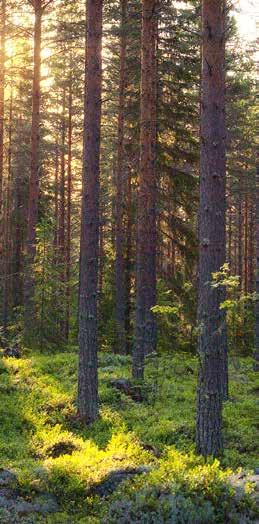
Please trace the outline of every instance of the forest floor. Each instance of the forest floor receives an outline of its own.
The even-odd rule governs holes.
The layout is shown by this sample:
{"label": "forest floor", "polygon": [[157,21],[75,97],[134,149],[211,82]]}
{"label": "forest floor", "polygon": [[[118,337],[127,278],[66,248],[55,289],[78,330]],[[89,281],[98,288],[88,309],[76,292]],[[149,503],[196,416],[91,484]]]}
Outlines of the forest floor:
{"label": "forest floor", "polygon": [[187,354],[169,355],[151,361],[147,367],[144,401],[138,402],[113,387],[112,380],[130,376],[130,358],[106,353],[100,354],[100,419],[89,428],[83,427],[76,417],[77,356],[75,350],[54,354],[45,354],[29,351],[21,358],[0,358],[0,523],[46,523],[51,524],[96,523],[163,523],[180,524],[247,523],[256,521],[254,490],[253,477],[249,478],[238,467],[253,475],[258,472],[258,420],[254,417],[259,388],[258,379],[252,369],[252,359],[236,358],[230,360],[230,398],[224,408],[224,425],[225,453],[220,461],[206,463],[194,453],[195,421],[195,397],[197,373],[197,359]]}

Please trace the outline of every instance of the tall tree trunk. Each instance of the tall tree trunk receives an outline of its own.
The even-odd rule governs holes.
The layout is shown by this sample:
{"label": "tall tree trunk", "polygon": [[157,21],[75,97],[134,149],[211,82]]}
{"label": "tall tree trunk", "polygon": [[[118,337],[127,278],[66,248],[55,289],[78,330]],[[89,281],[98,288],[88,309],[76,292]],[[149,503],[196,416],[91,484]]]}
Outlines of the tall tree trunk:
{"label": "tall tree trunk", "polygon": [[58,234],[59,226],[58,222],[59,208],[59,153],[58,138],[56,138],[55,153],[55,167],[54,194],[54,227],[53,250],[53,262],[55,266],[57,264],[58,256]]}
{"label": "tall tree trunk", "polygon": [[41,0],[35,0],[34,5],[34,65],[32,95],[32,114],[31,137],[31,168],[29,184],[28,219],[26,249],[26,262],[24,286],[24,318],[25,340],[29,342],[35,325],[36,315],[34,300],[35,287],[34,263],[36,252],[36,228],[38,216],[40,158],[40,94],[41,58],[41,40],[42,18],[42,5]]}
{"label": "tall tree trunk", "polygon": [[6,27],[6,0],[1,0],[1,11],[0,34],[0,218],[2,214],[2,205],[3,197],[2,193],[3,189],[3,177],[4,143],[4,116],[5,106],[4,102],[5,84],[5,49]]}
{"label": "tall tree trunk", "polygon": [[117,133],[118,145],[116,183],[116,241],[115,276],[116,302],[115,315],[117,336],[116,351],[119,353],[126,353],[126,316],[126,285],[125,262],[125,215],[126,175],[125,162],[124,139],[125,90],[126,70],[126,55],[127,37],[126,32],[127,10],[127,0],[121,0],[120,5],[121,9],[120,62],[119,108],[118,115],[118,135]]}
{"label": "tall tree trunk", "polygon": [[64,297],[65,289],[66,268],[65,267],[65,244],[66,240],[65,227],[65,209],[66,205],[65,198],[65,160],[66,138],[66,90],[63,86],[62,106],[61,129],[61,150],[60,173],[59,196],[59,213],[58,246],[58,261],[59,267],[60,289],[60,330],[62,338],[66,341],[66,326]]}
{"label": "tall tree trunk", "polygon": [[157,30],[157,0],[142,0],[142,50],[141,73],[141,120],[140,143],[140,169],[138,199],[137,248],[137,263],[136,284],[137,288],[135,338],[133,353],[133,377],[137,379],[144,379],[144,361],[146,355],[156,350],[156,323],[151,309],[156,303],[156,254],[157,242],[156,219],[157,186],[155,165],[156,157],[156,138],[155,134],[157,93],[156,64]]}
{"label": "tall tree trunk", "polygon": [[103,4],[102,0],[87,0],[87,33],[86,56],[86,84],[85,107],[84,140],[83,190],[82,201],[81,235],[80,258],[79,323],[79,366],[78,389],[78,407],[80,419],[87,423],[92,423],[98,416],[98,375],[97,352],[98,347],[97,332],[97,300],[98,278],[99,232],[100,141],[101,109],[102,73],[101,49],[102,39],[102,12]]}
{"label": "tall tree trunk", "polygon": [[238,200],[238,274],[240,278],[240,292],[242,291],[243,287],[243,215],[242,211],[243,197],[243,174],[241,171],[239,174],[239,191],[237,196]]}
{"label": "tall tree trunk", "polygon": [[225,295],[222,288],[211,288],[212,273],[219,271],[226,259],[226,242],[225,221],[226,209],[225,198],[226,174],[225,145],[226,134],[225,119],[225,40],[224,36],[225,18],[225,0],[203,0],[202,13],[202,32],[203,36],[202,55],[201,123],[200,193],[199,236],[200,247],[199,272],[199,299],[198,318],[200,331],[199,340],[199,353],[200,363],[198,389],[197,416],[197,447],[199,452],[205,456],[212,455],[218,455],[222,449],[222,439],[221,422],[222,400],[226,394],[227,344],[226,335],[225,316],[220,307]]}
{"label": "tall tree trunk", "polygon": [[249,217],[249,253],[248,257],[249,263],[248,292],[251,293],[253,292],[255,288],[254,277],[254,227],[254,201],[253,196],[250,195],[249,202],[249,212],[250,210]]}
{"label": "tall tree trunk", "polygon": [[126,343],[126,353],[129,354],[131,353],[131,340],[132,336],[131,329],[131,299],[132,277],[132,188],[131,171],[128,167],[127,194],[126,198],[127,210],[127,216],[126,239],[126,260],[125,269],[126,291],[126,304],[125,321]]}
{"label": "tall tree trunk", "polygon": [[67,341],[69,337],[70,323],[70,289],[71,257],[71,209],[72,187],[72,120],[73,104],[72,81],[72,58],[70,64],[69,94],[68,101],[68,157],[67,180],[67,227],[66,250],[66,312],[65,333],[65,337]]}
{"label": "tall tree trunk", "polygon": [[4,277],[3,300],[3,325],[4,333],[7,334],[7,330],[9,317],[10,301],[10,293],[11,271],[11,226],[10,222],[11,210],[11,194],[12,172],[12,143],[13,121],[13,85],[11,85],[10,99],[9,116],[8,145],[8,172],[6,186],[5,206],[4,227]]}
{"label": "tall tree trunk", "polygon": [[245,255],[244,259],[244,291],[246,295],[248,291],[248,238],[248,201],[247,186],[246,188],[245,200],[244,205],[244,229],[245,227],[244,234],[244,251]]}
{"label": "tall tree trunk", "polygon": [[255,361],[255,370],[259,372],[259,163],[257,158],[256,177],[256,292],[255,315],[255,355],[254,353]]}

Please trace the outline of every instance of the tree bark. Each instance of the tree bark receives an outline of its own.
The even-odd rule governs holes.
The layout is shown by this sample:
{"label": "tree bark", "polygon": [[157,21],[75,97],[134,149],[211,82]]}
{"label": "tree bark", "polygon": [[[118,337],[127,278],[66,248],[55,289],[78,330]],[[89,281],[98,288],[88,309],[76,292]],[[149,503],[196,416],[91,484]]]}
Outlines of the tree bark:
{"label": "tree bark", "polygon": [[71,258],[71,209],[72,187],[72,135],[73,127],[72,129],[73,121],[72,123],[73,104],[72,81],[72,60],[71,58],[70,65],[69,93],[68,100],[68,158],[67,181],[67,227],[66,250],[66,311],[65,334],[65,338],[67,341],[69,337],[70,325],[70,290]]}
{"label": "tree bark", "polygon": [[3,197],[2,193],[3,189],[3,172],[4,150],[4,119],[5,105],[4,101],[5,85],[5,48],[6,26],[6,0],[1,0],[1,15],[0,38],[0,218],[2,214],[2,205]]}
{"label": "tree bark", "polygon": [[227,386],[227,347],[225,317],[224,312],[220,308],[220,304],[224,301],[225,295],[223,288],[212,288],[212,273],[219,271],[226,260],[226,241],[225,222],[226,206],[225,201],[226,171],[225,144],[226,139],[225,110],[225,40],[224,36],[225,18],[225,0],[203,0],[202,9],[202,32],[203,36],[202,51],[201,125],[200,187],[199,236],[199,292],[198,319],[200,332],[199,339],[199,357],[200,361],[197,408],[197,444],[198,452],[205,456],[212,455],[218,455],[222,450],[222,435],[221,422],[222,400],[226,396]]}
{"label": "tree bark", "polygon": [[24,286],[24,320],[25,340],[29,343],[35,325],[36,317],[35,306],[34,301],[35,287],[34,263],[36,252],[36,228],[38,216],[39,187],[40,169],[40,100],[41,54],[42,7],[42,0],[35,0],[34,5],[34,65],[33,76],[32,99],[32,114],[31,137],[31,168],[29,184],[28,219],[26,249],[26,262]]}
{"label": "tree bark", "polygon": [[12,146],[13,124],[13,84],[11,84],[9,115],[8,145],[8,167],[7,165],[8,172],[5,195],[5,205],[4,228],[4,276],[3,299],[3,329],[5,334],[7,334],[7,330],[10,310],[10,293],[11,271],[12,246],[11,243],[11,225],[10,221],[11,217],[11,200],[12,168]]}
{"label": "tree bark", "polygon": [[144,376],[144,365],[145,355],[156,351],[156,322],[151,309],[156,303],[156,255],[157,241],[156,218],[157,185],[155,164],[156,158],[156,135],[155,131],[156,123],[157,83],[156,75],[157,21],[157,0],[142,0],[142,43],[141,78],[141,119],[140,142],[140,169],[138,199],[137,248],[137,261],[136,284],[137,289],[136,308],[135,342],[133,352],[133,377],[142,380]]}
{"label": "tree bark", "polygon": [[254,356],[255,360],[255,370],[259,372],[259,161],[256,168],[256,226],[255,224],[256,230],[256,293],[255,314],[255,352]]}
{"label": "tree bark", "polygon": [[101,48],[102,40],[102,10],[103,4],[102,0],[87,0],[87,33],[86,56],[86,84],[85,107],[84,142],[83,188],[82,203],[81,234],[80,265],[79,328],[79,366],[78,389],[78,405],[79,417],[86,423],[92,423],[98,416],[98,377],[97,350],[98,346],[97,333],[97,302],[99,243],[99,216],[100,142],[101,104],[102,72]]}
{"label": "tree bark", "polygon": [[133,234],[132,229],[133,224],[132,215],[132,188],[131,171],[129,167],[128,169],[126,205],[127,203],[127,216],[126,239],[126,265],[125,269],[126,291],[126,305],[125,320],[126,342],[126,354],[131,354],[131,340],[132,336],[131,317],[131,299],[132,277],[132,238]]}
{"label": "tree bark", "polygon": [[65,209],[66,205],[65,198],[65,164],[66,142],[66,88],[63,86],[62,105],[61,128],[61,148],[60,171],[59,198],[59,217],[58,224],[59,222],[58,237],[58,262],[59,268],[60,290],[59,289],[60,295],[59,299],[60,303],[60,332],[63,340],[66,340],[66,317],[65,304],[63,299],[65,291],[66,267],[65,268],[66,262],[65,245],[66,241],[65,224]]}
{"label": "tree bark", "polygon": [[116,352],[123,354],[126,352],[126,295],[125,240],[125,211],[126,179],[124,142],[125,96],[126,68],[126,55],[127,37],[126,33],[127,9],[127,0],[121,0],[120,5],[121,10],[120,45],[120,72],[119,95],[118,128],[117,135],[118,149],[117,156],[116,191],[116,237],[115,244],[116,248],[115,269],[115,278],[116,300],[115,315],[117,336],[116,339]]}

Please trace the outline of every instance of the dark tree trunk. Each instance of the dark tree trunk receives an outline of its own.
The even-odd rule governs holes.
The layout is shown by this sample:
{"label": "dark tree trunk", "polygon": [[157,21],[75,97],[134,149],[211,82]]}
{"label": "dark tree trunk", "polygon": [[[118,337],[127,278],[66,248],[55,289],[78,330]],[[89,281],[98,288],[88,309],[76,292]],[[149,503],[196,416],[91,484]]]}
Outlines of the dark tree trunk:
{"label": "dark tree trunk", "polygon": [[259,162],[256,169],[256,293],[255,316],[255,367],[256,371],[259,371]]}
{"label": "dark tree trunk", "polygon": [[247,188],[246,186],[246,191],[244,207],[244,224],[245,228],[244,235],[244,250],[245,254],[244,267],[244,290],[246,295],[248,291],[248,239],[248,199]]}
{"label": "dark tree trunk", "polygon": [[249,212],[250,210],[249,231],[249,257],[248,255],[249,263],[249,276],[248,281],[249,279],[248,288],[248,292],[251,293],[255,290],[254,274],[254,234],[255,230],[254,225],[254,200],[252,196],[250,196],[249,202],[250,206],[248,207],[250,207]]}
{"label": "dark tree trunk", "polygon": [[58,234],[59,226],[58,222],[59,200],[59,152],[58,139],[56,140],[55,153],[55,169],[54,192],[54,230],[53,249],[54,253],[53,254],[53,262],[55,266],[57,264],[58,256]]}
{"label": "dark tree trunk", "polygon": [[10,310],[10,294],[11,272],[11,259],[12,255],[11,236],[11,225],[10,221],[11,215],[11,194],[12,172],[12,145],[13,123],[13,86],[11,85],[9,116],[8,145],[8,172],[6,188],[5,203],[4,230],[4,276],[3,299],[3,325],[4,333],[7,334],[7,330]]}
{"label": "dark tree trunk", "polygon": [[24,286],[24,319],[25,339],[27,342],[31,339],[31,335],[35,326],[36,315],[34,302],[35,288],[34,263],[36,252],[36,228],[38,216],[39,186],[40,156],[40,82],[41,60],[41,45],[42,5],[41,0],[35,0],[34,5],[34,14],[35,18],[34,25],[34,66],[33,77],[32,100],[32,114],[31,137],[31,168],[29,184],[28,219],[26,249],[26,262]]}
{"label": "dark tree trunk", "polygon": [[242,291],[243,287],[243,215],[242,211],[243,197],[243,176],[242,172],[240,172],[239,177],[239,192],[237,197],[238,199],[238,274],[240,278],[240,292]]}
{"label": "dark tree trunk", "polygon": [[102,11],[103,4],[102,0],[87,0],[87,34],[86,57],[86,80],[84,146],[83,187],[82,204],[80,263],[79,332],[79,367],[78,390],[78,407],[80,419],[87,423],[92,423],[98,416],[98,375],[97,352],[98,343],[97,336],[97,300],[98,278],[99,232],[99,215],[100,141],[101,107],[102,75],[101,71]]}
{"label": "dark tree trunk", "polygon": [[127,39],[126,32],[127,10],[127,0],[121,0],[120,4],[121,8],[120,63],[119,107],[118,116],[118,145],[116,183],[116,238],[115,242],[116,248],[115,271],[116,306],[115,311],[116,329],[117,333],[116,342],[116,351],[122,354],[126,352],[126,316],[126,291],[125,258],[125,215],[126,175],[125,162],[124,137],[125,92],[126,68],[126,53]]}
{"label": "dark tree trunk", "polygon": [[4,113],[5,107],[4,103],[5,83],[5,48],[6,26],[6,1],[2,0],[1,3],[0,42],[0,218],[2,214],[2,205],[3,197],[2,193],[3,189],[3,171],[4,149]]}
{"label": "dark tree trunk", "polygon": [[58,263],[59,267],[60,289],[60,295],[59,299],[60,303],[60,330],[62,338],[66,341],[66,329],[65,306],[64,300],[66,271],[65,264],[65,244],[66,240],[65,225],[65,208],[66,204],[65,199],[65,160],[66,138],[66,91],[64,86],[63,90],[62,103],[61,131],[61,149],[60,172],[59,197],[59,217],[58,224],[59,222],[58,235]]}
{"label": "dark tree trunk", "polygon": [[[70,284],[71,262],[71,209],[72,187],[72,120],[73,104],[72,81],[72,69],[70,72],[69,91],[68,104],[68,159],[67,182],[67,227],[66,250],[66,310],[65,333],[65,338],[67,341],[69,337],[70,323]],[[72,61],[71,59],[70,67],[72,68]]]}
{"label": "dark tree trunk", "polygon": [[126,305],[125,320],[126,342],[126,353],[129,354],[131,353],[131,341],[132,337],[131,316],[131,299],[132,277],[132,187],[131,172],[128,168],[127,193],[126,201],[127,205],[127,217],[126,240],[126,265],[125,269],[126,289]]}
{"label": "dark tree trunk", "polygon": [[227,381],[227,347],[225,317],[224,312],[219,308],[224,299],[225,292],[220,288],[211,288],[212,273],[219,271],[226,260],[225,205],[225,141],[226,137],[225,118],[225,44],[224,40],[225,12],[225,0],[203,0],[202,19],[203,42],[202,49],[201,127],[200,191],[199,234],[200,249],[199,270],[199,304],[198,317],[200,333],[199,338],[199,353],[200,363],[198,389],[197,414],[197,444],[198,452],[205,456],[212,455],[218,455],[222,450],[222,439],[221,422],[222,400],[226,395]]}
{"label": "dark tree trunk", "polygon": [[156,351],[156,323],[151,309],[156,303],[156,252],[157,242],[156,219],[157,186],[155,165],[156,157],[156,138],[155,134],[157,90],[156,69],[157,23],[157,0],[142,0],[142,51],[141,74],[141,120],[140,143],[140,169],[138,199],[137,248],[137,263],[136,284],[137,288],[135,338],[133,353],[133,377],[137,379],[144,379],[144,365],[145,355]]}

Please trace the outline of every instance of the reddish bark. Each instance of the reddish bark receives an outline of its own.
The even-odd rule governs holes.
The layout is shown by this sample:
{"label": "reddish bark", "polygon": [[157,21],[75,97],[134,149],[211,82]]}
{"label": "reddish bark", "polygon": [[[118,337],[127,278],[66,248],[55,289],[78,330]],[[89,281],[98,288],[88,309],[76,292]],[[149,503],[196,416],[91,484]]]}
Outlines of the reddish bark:
{"label": "reddish bark", "polygon": [[34,261],[36,253],[36,228],[38,216],[39,186],[40,156],[40,87],[41,55],[42,6],[41,0],[35,0],[34,5],[34,65],[33,76],[32,99],[32,114],[31,137],[31,168],[29,184],[28,219],[26,249],[26,267],[24,285],[24,317],[25,339],[28,341],[35,325],[36,315],[34,301],[35,288],[34,265]]}
{"label": "reddish bark", "polygon": [[121,9],[120,64],[119,106],[118,117],[118,123],[117,140],[118,144],[116,182],[116,236],[115,245],[116,249],[115,268],[115,278],[116,300],[115,314],[116,326],[116,351],[119,353],[126,353],[126,302],[125,245],[125,218],[126,204],[125,200],[126,192],[126,178],[124,142],[125,98],[126,68],[126,54],[127,38],[125,25],[127,20],[127,0],[121,0],[120,5]]}
{"label": "reddish bark", "polygon": [[6,186],[4,222],[4,276],[3,299],[3,325],[4,333],[7,333],[10,305],[10,294],[11,272],[11,259],[12,255],[11,234],[11,225],[10,221],[11,215],[11,195],[12,187],[11,189],[12,179],[12,145],[13,123],[13,86],[11,85],[9,116],[8,145],[8,173]]}
{"label": "reddish bark", "polygon": [[225,0],[203,0],[202,8],[202,76],[201,99],[201,134],[199,240],[200,244],[199,277],[199,304],[198,317],[200,333],[199,338],[199,354],[200,362],[197,407],[197,447],[199,452],[205,456],[219,454],[222,449],[222,439],[221,422],[222,400],[227,394],[227,351],[226,328],[224,311],[219,307],[225,298],[223,288],[213,288],[210,284],[212,280],[212,273],[219,271],[226,260],[225,207],[226,164],[225,151],[226,132],[225,113],[225,41],[224,33],[225,21]]}
{"label": "reddish bark", "polygon": [[87,34],[86,57],[86,84],[85,107],[84,142],[83,192],[82,197],[81,235],[80,254],[80,280],[79,303],[79,366],[78,389],[78,405],[79,417],[86,423],[92,423],[98,416],[98,387],[97,354],[98,345],[97,336],[97,300],[98,278],[99,240],[99,202],[100,168],[100,135],[101,113],[102,64],[101,57],[102,29],[102,12],[103,4],[102,0],[87,0]]}
{"label": "reddish bark", "polygon": [[151,309],[156,303],[156,253],[157,241],[156,218],[157,185],[155,164],[156,156],[156,110],[157,94],[156,61],[157,33],[157,0],[142,0],[142,49],[141,72],[141,120],[140,143],[140,167],[138,199],[137,248],[137,261],[136,284],[137,289],[136,308],[135,342],[133,353],[133,378],[143,379],[145,355],[156,350],[156,323]]}
{"label": "reddish bark", "polygon": [[4,102],[5,82],[5,47],[6,25],[6,0],[2,0],[1,5],[1,14],[0,37],[0,218],[2,213],[2,204],[3,196],[2,198],[3,180],[3,166],[4,144],[4,116],[5,106]]}
{"label": "reddish bark", "polygon": [[255,315],[255,355],[254,353],[255,361],[255,370],[259,372],[259,163],[257,163],[256,174],[256,292]]}
{"label": "reddish bark", "polygon": [[[72,190],[72,123],[73,102],[72,83],[72,71],[70,70],[69,90],[68,103],[68,147],[67,182],[67,227],[66,250],[66,309],[65,332],[65,337],[67,341],[69,337],[70,319],[70,285],[71,263],[71,212]],[[72,67],[72,62],[69,66]]]}

